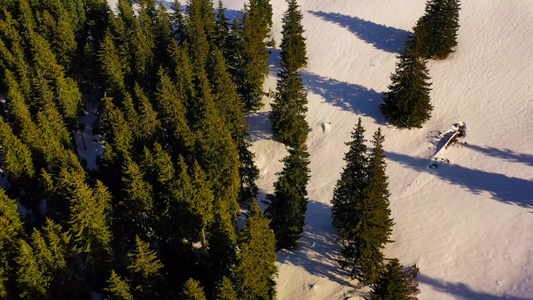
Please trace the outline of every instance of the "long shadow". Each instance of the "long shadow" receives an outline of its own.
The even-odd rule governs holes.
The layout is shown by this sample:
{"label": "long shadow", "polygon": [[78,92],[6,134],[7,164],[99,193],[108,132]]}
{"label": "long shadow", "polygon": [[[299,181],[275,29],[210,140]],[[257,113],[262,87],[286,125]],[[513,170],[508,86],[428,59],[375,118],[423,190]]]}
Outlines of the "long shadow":
{"label": "long shadow", "polygon": [[306,219],[306,224],[298,247],[292,251],[283,250],[278,253],[278,262],[291,264],[302,267],[311,274],[318,276],[327,278],[342,285],[349,284],[350,277],[348,271],[339,269],[339,265],[335,259],[340,255],[340,248],[335,242],[336,237],[331,222],[331,207],[320,202],[310,200],[307,206]]}
{"label": "long shadow", "polygon": [[368,89],[360,85],[339,81],[335,79],[323,77],[317,74],[303,70],[301,73],[304,85],[308,91],[322,96],[326,101],[347,111],[351,111],[357,114],[371,117],[375,119],[378,124],[385,125],[386,121],[379,109],[379,105],[383,95],[372,89]]}
{"label": "long shadow", "polygon": [[336,23],[340,26],[347,29],[361,39],[372,45],[376,48],[391,53],[399,53],[403,46],[403,44],[407,37],[409,32],[404,30],[374,23],[373,22],[356,17],[335,13],[328,13],[320,11],[307,11],[310,13],[327,21]]}
{"label": "long shadow", "polygon": [[410,168],[420,171],[431,173],[450,183],[461,186],[469,190],[474,194],[478,194],[484,191],[489,192],[494,200],[517,205],[528,208],[533,208],[533,182],[528,180],[513,177],[509,177],[503,174],[482,171],[451,164],[436,164],[436,168],[428,168],[427,166],[430,161],[426,159],[413,157],[406,155],[387,151],[386,156],[390,159]]}
{"label": "long shadow", "polygon": [[498,300],[502,299],[515,300],[533,300],[533,298],[525,298],[509,296],[498,296],[487,294],[482,292],[478,292],[474,291],[470,288],[464,284],[460,283],[452,283],[428,277],[422,274],[417,277],[419,282],[430,285],[436,290],[444,293],[451,294],[458,297],[458,299],[479,300]]}
{"label": "long shadow", "polygon": [[476,145],[468,144],[464,144],[464,147],[466,147],[479,152],[511,162],[522,163],[526,164],[533,167],[533,155],[515,152],[509,149],[502,150],[497,148],[491,147],[484,148]]}

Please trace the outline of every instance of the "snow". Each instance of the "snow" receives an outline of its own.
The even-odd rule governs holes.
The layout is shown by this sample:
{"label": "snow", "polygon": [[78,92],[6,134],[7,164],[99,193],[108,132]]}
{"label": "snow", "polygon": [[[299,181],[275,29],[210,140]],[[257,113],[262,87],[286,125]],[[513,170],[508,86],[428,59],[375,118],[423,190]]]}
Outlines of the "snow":
{"label": "snow", "polygon": [[[391,209],[396,224],[392,236],[395,242],[385,247],[386,256],[399,258],[404,265],[420,265],[420,299],[533,299],[533,137],[533,104],[533,1],[485,0],[463,0],[460,15],[459,46],[449,59],[427,63],[433,83],[431,97],[434,108],[431,119],[421,129],[401,130],[388,126],[378,108],[397,61],[396,56],[407,34],[424,11],[425,0],[300,0],[307,43],[308,65],[301,73],[308,92],[309,108],[307,120],[312,130],[308,139],[311,175],[306,225],[299,247],[292,251],[281,251],[278,255],[279,276],[277,280],[278,299],[363,299],[370,287],[362,288],[337,266],[335,259],[339,252],[331,222],[330,203],[334,186],[344,165],[343,158],[356,119],[361,116],[367,139],[380,126],[386,138],[384,145],[387,156]],[[273,185],[283,165],[279,162],[287,153],[283,145],[273,139],[268,116],[270,98],[265,97],[265,108],[248,116],[259,172],[260,199],[273,191]],[[446,149],[442,148],[444,133],[459,121],[468,125],[468,135]],[[274,10],[273,36],[280,45],[281,17],[287,6],[284,0],[271,0]],[[271,49],[270,72],[263,90],[276,89],[276,74],[279,69],[279,49]],[[231,12],[241,11],[245,0],[225,0],[224,4]]]}

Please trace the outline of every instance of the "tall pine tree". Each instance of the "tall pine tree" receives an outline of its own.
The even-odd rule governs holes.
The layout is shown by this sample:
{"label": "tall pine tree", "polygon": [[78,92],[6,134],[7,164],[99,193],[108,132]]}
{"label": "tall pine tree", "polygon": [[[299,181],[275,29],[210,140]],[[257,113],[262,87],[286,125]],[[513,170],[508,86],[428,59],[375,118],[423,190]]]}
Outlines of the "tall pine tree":
{"label": "tall pine tree", "polygon": [[430,79],[425,59],[418,57],[414,51],[415,39],[411,35],[406,42],[404,48],[398,57],[399,61],[396,66],[396,72],[391,75],[391,85],[389,85],[389,91],[385,93],[383,99],[384,103],[380,105],[381,111],[391,124],[401,128],[411,128],[416,127],[421,128],[423,123],[429,119],[433,107],[430,102],[430,83],[427,81]]}
{"label": "tall pine tree", "polygon": [[270,204],[266,211],[266,215],[271,221],[271,227],[274,231],[277,241],[276,245],[278,249],[294,248],[298,245],[298,241],[305,225],[305,215],[307,208],[307,184],[309,180],[309,156],[306,145],[302,145],[295,149],[289,149],[289,155],[281,161],[284,162],[284,168],[279,174],[278,180],[274,185],[276,193],[267,196]]}
{"label": "tall pine tree", "polygon": [[275,101],[271,104],[272,110],[269,115],[272,125],[274,136],[287,145],[291,147],[296,148],[305,143],[310,129],[305,119],[307,111],[307,94],[303,85],[302,80],[298,70],[305,65],[307,60],[306,55],[304,32],[301,22],[303,16],[297,4],[296,0],[289,0],[289,6],[283,17],[283,37],[281,45],[281,61],[282,69],[278,75],[277,91]]}
{"label": "tall pine tree", "polygon": [[427,0],[425,11],[425,15],[420,18],[413,29],[416,40],[416,53],[421,57],[426,58],[445,59],[450,53],[454,52],[454,49],[457,45],[457,32],[459,28],[459,20],[460,0]]}

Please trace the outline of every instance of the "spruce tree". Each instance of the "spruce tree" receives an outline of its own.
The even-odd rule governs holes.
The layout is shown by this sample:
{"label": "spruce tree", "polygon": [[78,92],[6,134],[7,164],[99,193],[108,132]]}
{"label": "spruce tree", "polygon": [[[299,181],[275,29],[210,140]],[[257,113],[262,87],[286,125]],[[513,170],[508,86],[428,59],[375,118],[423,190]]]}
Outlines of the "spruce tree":
{"label": "spruce tree", "polygon": [[261,6],[251,4],[249,7],[245,7],[244,16],[242,22],[242,47],[239,48],[240,58],[235,75],[234,79],[238,92],[245,104],[246,111],[257,110],[262,107],[263,85],[266,76],[268,72],[268,62],[269,54],[266,48],[266,44],[265,40],[268,34],[269,29],[265,26],[269,25],[264,19],[266,16],[262,14],[262,10]]}
{"label": "spruce tree", "polygon": [[346,143],[350,150],[344,156],[345,165],[340,178],[336,184],[332,201],[332,223],[340,237],[339,239],[343,245],[342,253],[346,257],[352,257],[355,245],[348,243],[356,227],[357,220],[356,215],[358,205],[364,197],[363,192],[368,180],[367,173],[368,162],[366,142],[364,135],[365,130],[362,125],[360,117],[356,126],[351,134],[352,141]]}
{"label": "spruce tree", "polygon": [[345,156],[346,165],[334,191],[332,214],[334,227],[340,236],[342,256],[339,260],[341,268],[350,267],[351,277],[359,279],[367,285],[375,282],[383,265],[383,256],[382,249],[389,239],[393,224],[390,217],[388,183],[385,168],[383,145],[384,138],[379,127],[373,137],[373,148],[371,154],[367,156],[365,142],[363,134],[364,130],[359,119],[357,126],[352,134],[353,141],[349,142],[350,149]]}
{"label": "spruce tree", "polygon": [[21,239],[19,242],[19,255],[16,260],[18,265],[17,276],[17,281],[19,288],[22,292],[19,296],[24,299],[44,299],[47,295],[50,281],[50,277],[46,275],[46,270],[43,264],[44,262],[37,259],[31,247],[28,243]]}
{"label": "spruce tree", "polygon": [[287,145],[295,148],[305,143],[310,129],[305,119],[307,108],[307,94],[303,85],[301,76],[297,71],[306,64],[306,57],[305,40],[302,35],[304,30],[301,24],[302,14],[299,10],[296,0],[290,0],[288,10],[285,12],[283,20],[283,37],[281,45],[281,61],[282,69],[278,75],[277,91],[275,101],[271,104],[272,110],[269,115],[272,125],[274,136]]}
{"label": "spruce tree", "polygon": [[249,300],[261,300],[274,299],[276,293],[274,277],[277,275],[277,268],[275,264],[277,255],[275,251],[275,235],[269,227],[270,221],[264,217],[262,212],[256,202],[252,202],[252,206],[247,223],[239,235],[239,247],[238,260],[235,272],[235,288],[238,294],[238,299]]}
{"label": "spruce tree", "polygon": [[308,165],[309,163],[309,156],[306,145],[302,145],[295,149],[289,149],[289,155],[281,161],[284,163],[284,168],[278,175],[278,180],[274,185],[276,193],[267,196],[270,204],[265,213],[268,218],[271,219],[271,227],[275,233],[277,249],[295,248],[298,244],[298,240],[303,230],[305,223],[305,215],[307,207],[307,184],[310,178]]}
{"label": "spruce tree", "polygon": [[385,173],[385,157],[383,147],[384,138],[381,132],[380,127],[374,134],[372,142],[373,148],[369,157],[368,174],[368,181],[367,185],[363,191],[364,198],[361,204],[360,216],[357,220],[356,229],[358,229],[355,236],[356,252],[357,260],[354,265],[355,269],[359,272],[358,276],[365,282],[372,283],[376,280],[383,265],[383,255],[382,250],[385,244],[391,241],[389,237],[392,231],[393,221],[390,215],[389,202],[388,179]]}
{"label": "spruce tree", "polygon": [[416,300],[417,298],[410,289],[409,284],[410,276],[402,271],[403,267],[399,262],[398,259],[395,258],[389,261],[389,262],[381,273],[370,294],[369,300]]}
{"label": "spruce tree", "polygon": [[385,93],[383,99],[384,103],[380,105],[381,111],[391,124],[400,128],[407,128],[409,129],[414,127],[421,128],[423,123],[429,119],[433,107],[430,102],[430,87],[428,70],[426,67],[426,61],[422,58],[418,57],[413,49],[415,42],[413,36],[410,36],[406,42],[404,48],[398,57],[399,61],[397,64],[395,73],[391,75],[391,85],[389,85],[389,91]]}
{"label": "spruce tree", "polygon": [[457,45],[457,32],[459,28],[459,20],[460,0],[427,0],[425,11],[425,15],[418,20],[416,25],[413,29],[416,40],[416,51],[419,56],[426,58],[445,59],[450,53],[454,52],[454,49]]}
{"label": "spruce tree", "polygon": [[113,269],[111,275],[107,282],[109,286],[104,290],[108,293],[106,299],[113,300],[132,300],[134,299],[130,291],[131,289],[127,281],[118,276]]}
{"label": "spruce tree", "polygon": [[219,300],[237,300],[237,294],[230,279],[224,276],[220,282],[217,285],[216,299]]}
{"label": "spruce tree", "polygon": [[150,249],[150,245],[142,240],[137,235],[136,240],[136,247],[133,253],[128,253],[131,263],[128,268],[132,274],[132,284],[135,288],[135,293],[139,296],[135,298],[145,299],[149,298],[153,299],[159,297],[164,296],[161,285],[163,277],[162,271],[163,265],[158,258],[156,252]]}
{"label": "spruce tree", "polygon": [[5,298],[13,292],[13,281],[16,277],[16,270],[18,269],[14,262],[16,257],[20,254],[19,249],[19,245],[21,238],[24,238],[24,225],[21,220],[16,201],[6,196],[4,190],[0,188],[0,297]]}
{"label": "spruce tree", "polygon": [[195,280],[191,278],[187,280],[183,287],[182,292],[182,299],[187,300],[206,300],[206,297],[203,288],[198,281]]}

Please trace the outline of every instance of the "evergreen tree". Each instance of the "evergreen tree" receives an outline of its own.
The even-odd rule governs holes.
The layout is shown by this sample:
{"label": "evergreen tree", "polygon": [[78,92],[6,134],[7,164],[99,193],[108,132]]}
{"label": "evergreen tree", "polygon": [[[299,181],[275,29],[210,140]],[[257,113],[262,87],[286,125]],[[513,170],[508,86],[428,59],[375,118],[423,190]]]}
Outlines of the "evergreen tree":
{"label": "evergreen tree", "polygon": [[16,260],[18,266],[17,275],[17,281],[19,288],[22,292],[19,296],[24,299],[44,299],[47,295],[50,281],[50,277],[45,275],[46,270],[43,265],[43,261],[39,261],[35,256],[31,247],[28,243],[21,239],[19,242],[19,255]]}
{"label": "evergreen tree", "polygon": [[304,30],[301,24],[302,14],[299,10],[296,0],[290,0],[288,10],[285,12],[283,20],[283,39],[281,45],[281,61],[282,69],[278,75],[277,92],[275,100],[271,105],[272,109],[269,115],[272,125],[274,136],[287,145],[294,148],[298,147],[306,141],[310,128],[305,120],[305,116],[307,111],[307,96],[298,69],[302,67],[306,64],[306,57],[305,40],[302,35]]}
{"label": "evergreen tree", "polygon": [[356,246],[355,252],[357,260],[354,265],[355,269],[359,271],[359,276],[365,282],[372,283],[376,281],[383,264],[383,255],[382,250],[385,244],[390,241],[389,237],[392,231],[393,221],[390,215],[389,203],[388,180],[385,171],[385,166],[383,144],[384,138],[379,127],[373,136],[373,149],[369,156],[368,175],[368,183],[363,192],[365,197],[360,206],[359,218],[357,219],[355,241]]}
{"label": "evergreen tree", "polygon": [[[346,164],[341,174],[341,178],[337,182],[334,191],[332,202],[332,223],[337,232],[340,236],[339,240],[344,244],[350,237],[356,226],[357,218],[354,218],[359,202],[365,197],[363,192],[368,180],[367,175],[368,160],[366,142],[364,135],[365,130],[361,123],[361,117],[358,122],[351,135],[352,140],[346,143],[350,150],[345,154],[344,160]],[[342,255],[351,256],[347,253],[354,251],[353,247],[349,244],[345,244]]]}
{"label": "evergreen tree", "polygon": [[425,60],[417,56],[413,49],[415,42],[411,35],[405,44],[406,48],[402,50],[398,57],[399,61],[396,66],[396,73],[391,75],[391,85],[389,85],[389,91],[385,93],[383,99],[384,103],[379,106],[384,116],[388,118],[390,123],[401,128],[409,128],[416,127],[421,128],[423,123],[429,119],[433,107],[430,102],[430,87],[428,71]]}
{"label": "evergreen tree", "polygon": [[34,176],[35,172],[32,160],[30,149],[15,136],[12,132],[11,127],[0,118],[0,157],[3,163],[5,163],[5,170],[11,180],[19,182],[24,179],[30,179]]}
{"label": "evergreen tree", "polygon": [[5,298],[13,291],[13,281],[16,277],[16,273],[17,267],[14,263],[16,257],[20,254],[18,245],[20,240],[24,237],[24,228],[18,210],[18,206],[15,200],[13,200],[6,196],[4,190],[0,189],[0,297]]}
{"label": "evergreen tree", "polygon": [[216,299],[219,300],[237,300],[237,294],[234,289],[232,282],[226,277],[224,276],[217,286]]}
{"label": "evergreen tree", "polygon": [[270,225],[274,232],[276,237],[276,247],[279,249],[294,248],[298,245],[298,241],[305,225],[305,214],[307,207],[307,191],[306,187],[309,180],[309,156],[306,145],[303,145],[295,149],[289,149],[289,155],[281,161],[284,163],[284,168],[278,175],[278,180],[274,185],[275,189],[275,193],[267,197],[270,202],[270,204],[266,211],[266,216],[272,220]]}
{"label": "evergreen tree", "polygon": [[187,280],[183,287],[182,291],[183,299],[186,300],[206,300],[206,297],[203,288],[198,281],[195,280],[191,278]]}
{"label": "evergreen tree", "polygon": [[107,88],[109,93],[115,97],[118,97],[124,94],[125,90],[125,85],[124,81],[125,77],[123,67],[124,65],[121,61],[119,52],[117,50],[113,41],[113,37],[111,31],[108,30],[106,33],[100,48],[99,56],[99,60],[104,78],[105,79]]}
{"label": "evergreen tree", "polygon": [[127,281],[123,279],[119,276],[112,269],[111,276],[108,281],[108,287],[104,290],[109,294],[105,299],[114,300],[132,300],[134,299],[130,291],[130,287]]}
{"label": "evergreen tree", "polygon": [[71,203],[70,207],[71,211],[70,230],[73,236],[75,252],[82,254],[89,265],[94,266],[105,263],[110,259],[111,249],[110,243],[112,238],[112,234],[110,230],[110,194],[104,186],[98,183],[95,189],[91,189],[83,180],[79,175],[71,174],[66,170],[62,170],[61,175],[62,184],[69,190],[69,196]]}
{"label": "evergreen tree", "polygon": [[459,20],[460,0],[428,0],[426,4],[425,13],[417,22],[416,26],[413,28],[416,39],[416,52],[420,57],[427,58],[444,59],[452,52],[457,45],[457,32],[459,28]]}
{"label": "evergreen tree", "polygon": [[402,267],[397,258],[391,260],[380,274],[373,288],[368,299],[373,300],[415,300],[418,298],[413,294],[412,294],[409,288],[409,279],[408,274],[406,274],[402,271]]}
{"label": "evergreen tree", "polygon": [[[265,40],[268,34],[269,29],[266,27],[265,16],[260,6],[251,3],[249,7],[245,7],[244,16],[242,22],[242,45],[239,50],[240,55],[239,64],[236,71],[234,80],[239,94],[245,105],[245,110],[257,110],[262,107],[263,85],[266,76],[268,72],[268,62],[269,54],[266,48]],[[253,1],[254,3],[259,1]]]}
{"label": "evergreen tree", "polygon": [[174,34],[175,38],[178,42],[180,45],[186,38],[187,34],[184,16],[182,11],[181,4],[179,0],[174,0],[172,7],[173,12],[170,15],[170,20],[172,25],[174,29]]}
{"label": "evergreen tree", "polygon": [[364,130],[359,119],[357,126],[352,134],[353,141],[349,142],[350,149],[345,156],[346,165],[334,191],[332,214],[334,227],[340,235],[342,258],[338,259],[342,268],[351,267],[351,278],[358,278],[365,283],[375,283],[383,264],[383,256],[382,249],[388,241],[394,223],[390,217],[388,184],[385,172],[384,152],[382,146],[384,139],[379,128],[374,134],[372,143],[374,147],[370,155],[366,156],[366,148],[363,134]]}
{"label": "evergreen tree", "polygon": [[164,266],[157,257],[155,251],[151,250],[149,244],[143,241],[137,236],[136,239],[136,248],[134,252],[127,255],[131,259],[131,264],[127,267],[132,273],[132,284],[135,288],[138,298],[147,299],[154,299],[163,296],[161,285],[162,275],[161,270]]}
{"label": "evergreen tree", "polygon": [[239,299],[248,300],[274,299],[275,295],[275,283],[274,278],[277,274],[277,268],[275,264],[277,255],[275,251],[275,235],[269,227],[269,220],[263,217],[263,214],[256,202],[252,202],[252,206],[247,223],[239,235],[239,249],[237,266],[235,270],[235,290],[237,291]]}
{"label": "evergreen tree", "polygon": [[303,85],[301,77],[298,72],[285,73],[283,69],[279,75],[280,79],[278,80],[276,97],[273,103],[271,103],[272,110],[269,114],[269,118],[272,123],[272,129],[276,138],[288,146],[295,148],[305,144],[310,128],[305,118],[307,110],[307,94]]}
{"label": "evergreen tree", "polygon": [[281,64],[284,69],[288,73],[295,71],[306,65],[307,61],[305,39],[303,36],[304,30],[301,22],[303,18],[303,15],[296,0],[288,0],[288,8],[283,17],[282,41],[280,46],[282,50],[281,55]]}
{"label": "evergreen tree", "polygon": [[230,31],[228,20],[225,14],[225,8],[224,8],[222,0],[219,0],[218,5],[216,17],[216,44],[218,48],[222,50],[226,47],[226,39],[229,35]]}

